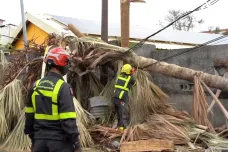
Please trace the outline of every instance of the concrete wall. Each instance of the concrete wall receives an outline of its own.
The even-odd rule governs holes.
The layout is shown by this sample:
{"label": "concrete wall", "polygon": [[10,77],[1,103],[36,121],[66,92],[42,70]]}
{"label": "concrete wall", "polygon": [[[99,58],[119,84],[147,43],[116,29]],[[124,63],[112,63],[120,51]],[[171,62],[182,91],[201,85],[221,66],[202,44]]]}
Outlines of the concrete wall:
{"label": "concrete wall", "polygon": [[[168,60],[166,62],[193,69],[198,70],[212,74],[215,74],[214,69],[214,60],[220,58],[228,58],[228,45],[222,45],[220,46],[209,46],[193,51],[187,53],[180,56],[175,57]],[[154,83],[160,87],[163,91],[169,95],[169,101],[174,107],[178,109],[187,111],[187,112],[191,113],[192,109],[193,93],[193,83],[183,80],[176,79],[167,77],[157,74],[152,74]],[[151,55],[147,53],[150,52],[150,49],[146,49],[148,47],[144,47],[144,53],[139,55],[150,57],[159,60],[181,52],[186,51],[186,49],[176,50],[172,50],[152,51]],[[225,119],[221,111],[217,105],[213,107],[214,116],[210,115],[212,123],[216,126],[220,126],[225,124]],[[228,108],[228,99],[227,97],[228,93],[223,92],[221,99],[227,110]],[[211,102],[211,98],[208,94],[208,102]],[[212,88],[214,92],[217,90]]]}
{"label": "concrete wall", "polygon": [[134,49],[134,51],[137,55],[147,57],[152,57],[153,56],[153,52],[157,51],[156,50],[156,46],[151,44],[146,44],[142,45],[143,46],[136,48],[138,49]]}

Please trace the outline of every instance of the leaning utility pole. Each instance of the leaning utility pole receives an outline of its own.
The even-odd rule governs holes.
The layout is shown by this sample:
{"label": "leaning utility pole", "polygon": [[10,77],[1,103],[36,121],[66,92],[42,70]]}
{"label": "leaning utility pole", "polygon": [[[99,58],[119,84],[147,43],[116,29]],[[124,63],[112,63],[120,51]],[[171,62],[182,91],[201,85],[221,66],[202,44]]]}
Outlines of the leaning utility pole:
{"label": "leaning utility pole", "polygon": [[145,3],[145,0],[120,0],[121,12],[121,47],[129,47],[129,43],[130,29],[129,30],[130,26],[130,3],[133,2],[138,2]]}
{"label": "leaning utility pole", "polygon": [[129,47],[129,37],[130,29],[129,31],[130,23],[129,25],[130,20],[129,13],[130,15],[129,11],[130,13],[130,1],[128,0],[120,0],[121,6],[120,10],[121,8],[121,47]]}
{"label": "leaning utility pole", "polygon": [[24,9],[24,5],[23,0],[20,0],[21,10],[22,21],[23,31],[24,45],[25,46],[27,46],[27,36],[26,25],[25,16]]}
{"label": "leaning utility pole", "polygon": [[101,23],[102,21],[101,28],[101,39],[106,42],[108,42],[108,0],[102,0],[102,14]]}

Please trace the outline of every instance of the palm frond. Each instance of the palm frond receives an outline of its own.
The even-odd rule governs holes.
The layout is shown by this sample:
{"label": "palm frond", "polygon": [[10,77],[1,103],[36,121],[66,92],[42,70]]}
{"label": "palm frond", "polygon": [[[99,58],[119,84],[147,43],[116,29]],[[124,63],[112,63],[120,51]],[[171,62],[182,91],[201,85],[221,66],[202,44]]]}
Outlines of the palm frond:
{"label": "palm frond", "polygon": [[4,79],[4,75],[5,71],[9,66],[10,63],[8,62],[5,56],[3,51],[1,49],[0,52],[0,72],[1,70],[0,75],[0,90],[1,88],[2,83],[3,85],[4,80],[2,79]]}
{"label": "palm frond", "polygon": [[17,114],[20,113],[24,107],[24,101],[22,93],[22,82],[19,80],[16,79],[14,80],[2,89],[0,91],[0,122],[1,126],[0,131],[0,139],[3,140],[9,132],[13,129],[17,122],[20,116],[20,115]]}
{"label": "palm frond", "polygon": [[20,114],[20,117],[14,129],[10,134],[6,140],[3,144],[1,148],[3,151],[3,149],[13,151],[22,151],[29,150],[30,145],[31,147],[31,142],[29,138],[29,137],[24,134],[25,117],[25,109],[23,109]]}
{"label": "palm frond", "polygon": [[152,82],[149,74],[145,71],[138,69],[135,74],[136,80],[136,86],[133,87],[132,91],[130,91],[130,100],[129,104],[130,106],[131,120],[131,124],[141,123],[145,121],[146,118],[152,114],[167,112],[167,109],[169,109],[169,106],[167,101],[168,97],[161,89],[154,84]]}
{"label": "palm frond", "polygon": [[88,126],[94,121],[94,117],[89,113],[86,110],[85,111],[77,100],[78,99],[74,98],[74,104],[75,110],[77,114],[77,124],[80,135],[80,142],[83,148],[84,147],[89,147],[93,145],[94,145],[92,138],[87,129]]}

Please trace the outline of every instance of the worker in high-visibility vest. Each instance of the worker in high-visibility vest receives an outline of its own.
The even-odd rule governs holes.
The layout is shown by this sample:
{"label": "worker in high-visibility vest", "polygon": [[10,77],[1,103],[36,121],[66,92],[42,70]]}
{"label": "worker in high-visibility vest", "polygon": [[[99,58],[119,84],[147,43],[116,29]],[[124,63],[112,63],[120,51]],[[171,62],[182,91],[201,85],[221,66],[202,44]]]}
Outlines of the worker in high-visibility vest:
{"label": "worker in high-visibility vest", "polygon": [[130,119],[129,114],[129,110],[128,105],[129,97],[128,93],[132,86],[136,84],[136,82],[133,76],[135,70],[130,64],[126,64],[122,67],[120,75],[118,75],[116,84],[115,86],[114,95],[112,98],[112,100],[115,106],[116,114],[117,112],[118,123],[117,125],[118,129],[122,130],[126,129],[126,128],[129,124]]}
{"label": "worker in high-visibility vest", "polygon": [[79,133],[78,129],[76,125],[76,114],[73,101],[73,92],[71,87],[68,83],[64,82],[63,76],[66,74],[70,66],[69,58],[69,54],[62,48],[58,47],[50,50],[47,54],[44,60],[46,64],[47,73],[45,77],[37,81],[32,88],[28,92],[25,115],[26,119],[24,132],[29,136],[32,142],[32,151],[35,152],[80,152],[81,148],[79,140]]}

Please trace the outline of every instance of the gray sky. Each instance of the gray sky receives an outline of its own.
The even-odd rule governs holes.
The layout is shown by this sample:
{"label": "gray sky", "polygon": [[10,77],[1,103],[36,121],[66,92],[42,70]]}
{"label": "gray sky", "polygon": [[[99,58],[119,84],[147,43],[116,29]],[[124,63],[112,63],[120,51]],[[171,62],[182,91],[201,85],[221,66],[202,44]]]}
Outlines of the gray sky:
{"label": "gray sky", "polygon": [[[42,14],[45,13],[57,15],[87,19],[100,21],[101,17],[101,0],[24,0],[25,13],[26,12]],[[176,9],[191,10],[195,8],[207,0],[146,0],[146,3],[131,3],[130,13],[131,19],[131,24],[140,27],[138,28],[149,27],[154,29],[159,28],[158,24],[159,20],[163,20],[169,9]],[[202,26],[196,28],[194,31],[198,31],[207,30],[209,26],[218,26],[221,28],[228,28],[226,15],[228,14],[228,10],[227,8],[228,4],[228,0],[219,0],[219,2],[212,6],[207,9],[199,11],[194,13],[194,15],[205,20]],[[19,24],[21,19],[20,4],[20,0],[0,0],[1,7],[0,12],[0,18],[5,19],[9,23]],[[120,0],[109,0],[109,22],[116,23],[120,23]]]}

